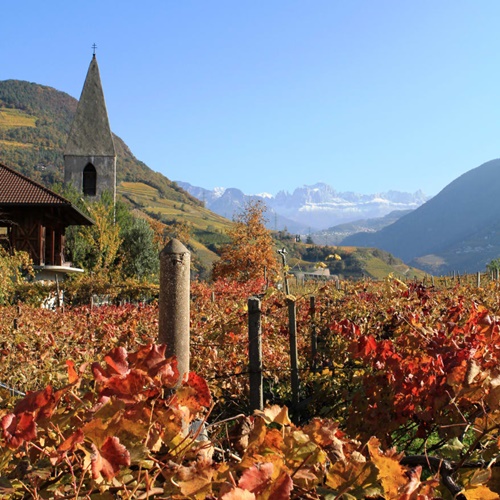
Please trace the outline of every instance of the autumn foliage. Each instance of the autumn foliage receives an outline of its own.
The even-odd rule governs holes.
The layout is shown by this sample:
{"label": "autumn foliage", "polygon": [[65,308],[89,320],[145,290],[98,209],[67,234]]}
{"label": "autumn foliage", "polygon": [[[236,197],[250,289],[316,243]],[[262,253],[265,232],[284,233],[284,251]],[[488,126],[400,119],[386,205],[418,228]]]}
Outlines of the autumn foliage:
{"label": "autumn foliage", "polygon": [[[496,465],[500,450],[500,289],[495,281],[481,288],[457,282],[451,287],[435,287],[389,279],[379,283],[343,283],[341,289],[325,284],[287,298],[261,282],[243,283],[221,279],[214,284],[192,283],[192,373],[178,389],[175,360],[165,358],[164,347],[155,345],[158,315],[156,305],[69,309],[52,313],[23,306],[1,308],[0,380],[16,390],[31,391],[23,398],[0,389],[3,401],[0,413],[0,498],[70,498],[103,495],[95,498],[143,498],[258,499],[381,498],[402,500],[499,498],[500,478]],[[255,292],[262,296],[265,410],[248,413],[247,297]],[[290,399],[286,300],[296,300],[301,382],[299,407],[287,409]],[[311,333],[317,336],[317,352],[312,357]],[[316,297],[311,310],[310,293]]]}
{"label": "autumn foliage", "polygon": [[243,211],[236,218],[233,225],[228,234],[231,241],[221,249],[220,260],[215,263],[213,269],[213,279],[225,278],[243,282],[255,280],[262,280],[266,275],[270,278],[275,278],[279,271],[274,244],[270,232],[265,226],[264,212],[265,208],[261,202],[249,202]]}

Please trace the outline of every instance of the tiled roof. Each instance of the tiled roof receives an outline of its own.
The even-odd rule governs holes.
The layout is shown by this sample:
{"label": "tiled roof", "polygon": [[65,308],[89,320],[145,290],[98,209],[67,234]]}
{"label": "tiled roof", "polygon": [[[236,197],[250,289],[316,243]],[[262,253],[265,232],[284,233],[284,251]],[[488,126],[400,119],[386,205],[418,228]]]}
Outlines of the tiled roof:
{"label": "tiled roof", "polygon": [[49,204],[65,205],[72,206],[69,201],[41,185],[10,168],[4,165],[0,164],[0,205],[11,204]]}
{"label": "tiled roof", "polygon": [[5,210],[15,210],[20,208],[29,209],[33,206],[33,211],[44,212],[43,207],[54,207],[67,225],[91,225],[95,223],[87,216],[83,213],[68,200],[12,169],[0,163],[0,211]]}

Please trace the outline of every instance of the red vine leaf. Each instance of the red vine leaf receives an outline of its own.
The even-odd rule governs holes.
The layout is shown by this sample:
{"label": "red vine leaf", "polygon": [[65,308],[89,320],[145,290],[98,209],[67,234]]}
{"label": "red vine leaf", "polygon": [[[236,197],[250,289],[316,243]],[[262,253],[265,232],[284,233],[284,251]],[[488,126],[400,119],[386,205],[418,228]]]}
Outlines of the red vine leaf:
{"label": "red vine leaf", "polygon": [[282,472],[280,475],[273,483],[269,497],[268,496],[269,500],[289,500],[293,489],[293,481],[289,475],[285,472]]}
{"label": "red vine leaf", "polygon": [[190,372],[186,385],[194,389],[195,389],[197,396],[199,404],[205,407],[210,406],[211,402],[211,397],[210,390],[207,383],[205,379],[193,372]]}
{"label": "red vine leaf", "polygon": [[45,389],[29,393],[21,400],[16,405],[13,412],[17,414],[27,412],[35,414],[37,420],[40,418],[49,418],[52,414],[55,407],[62,394],[62,391],[53,392],[53,388],[49,385]]}
{"label": "red vine leaf", "polygon": [[100,450],[93,444],[92,445],[93,452],[91,458],[91,466],[93,478],[97,479],[102,476],[107,480],[109,480],[113,478],[119,470],[120,466],[128,466],[131,462],[129,453],[125,446],[122,445],[117,437],[108,437],[105,441]]}
{"label": "red vine leaf", "polygon": [[57,451],[61,453],[64,453],[68,451],[73,450],[77,444],[82,444],[84,441],[84,434],[82,430],[78,429],[62,443],[58,446]]}
{"label": "red vine leaf", "polygon": [[30,441],[36,438],[36,424],[32,413],[24,412],[19,414],[6,414],[1,420],[0,424],[3,430],[5,439],[8,447],[12,449],[15,449],[22,445],[25,441]]}
{"label": "red vine leaf", "polygon": [[189,372],[188,380],[177,390],[175,401],[177,404],[188,407],[191,412],[198,412],[204,407],[209,407],[211,403],[211,397],[209,388],[207,383],[204,379],[193,372]]}
{"label": "red vine leaf", "polygon": [[158,393],[157,390],[153,390],[151,394],[149,389],[152,379],[140,371],[132,370],[125,376],[114,376],[109,378],[105,383],[105,388],[101,391],[101,395],[108,396],[115,396],[128,402],[133,402]]}
{"label": "red vine leaf", "polygon": [[123,347],[117,347],[109,352],[109,354],[105,356],[104,360],[105,360],[108,366],[108,371],[111,374],[115,373],[121,375],[125,375],[129,370],[129,364],[127,360],[127,350]]}
{"label": "red vine leaf", "polygon": [[68,371],[68,374],[69,384],[73,384],[79,380],[79,376],[75,368],[75,363],[71,360],[67,360],[66,363]]}
{"label": "red vine leaf", "polygon": [[238,483],[239,487],[247,490],[258,495],[263,491],[264,491],[269,484],[271,480],[274,469],[274,465],[271,463],[265,463],[261,464],[257,464],[244,471]]}
{"label": "red vine leaf", "polygon": [[59,445],[55,451],[51,453],[50,461],[53,466],[57,465],[65,455],[69,452],[73,452],[78,444],[83,444],[84,440],[84,435],[83,430],[79,429],[69,436],[64,442]]}

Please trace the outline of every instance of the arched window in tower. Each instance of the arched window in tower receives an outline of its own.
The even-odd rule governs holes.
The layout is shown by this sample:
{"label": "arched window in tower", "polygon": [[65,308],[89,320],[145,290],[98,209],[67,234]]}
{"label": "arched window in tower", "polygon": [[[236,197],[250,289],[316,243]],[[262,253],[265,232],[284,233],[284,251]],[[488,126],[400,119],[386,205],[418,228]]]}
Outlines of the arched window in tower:
{"label": "arched window in tower", "polygon": [[96,196],[97,174],[95,167],[89,162],[83,170],[83,194],[87,196]]}

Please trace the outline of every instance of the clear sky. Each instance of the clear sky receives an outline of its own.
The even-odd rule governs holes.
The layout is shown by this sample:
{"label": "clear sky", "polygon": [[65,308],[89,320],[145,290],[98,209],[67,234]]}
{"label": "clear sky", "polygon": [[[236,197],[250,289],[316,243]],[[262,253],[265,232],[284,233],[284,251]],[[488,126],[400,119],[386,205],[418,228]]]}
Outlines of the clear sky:
{"label": "clear sky", "polygon": [[422,191],[433,196],[462,173],[500,156],[500,1],[494,0],[45,0],[1,1],[0,80],[17,79],[48,85],[78,98],[92,55],[92,44],[96,42],[98,61],[112,130],[127,143],[137,158],[169,178],[208,188],[238,187],[248,194],[286,190],[325,181],[337,190],[369,194],[391,190]]}

